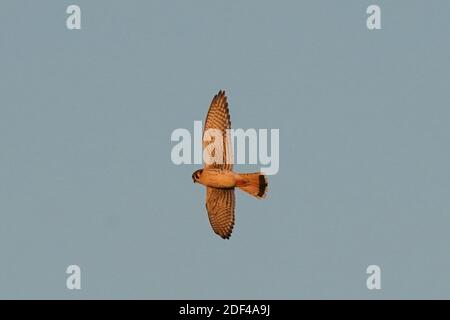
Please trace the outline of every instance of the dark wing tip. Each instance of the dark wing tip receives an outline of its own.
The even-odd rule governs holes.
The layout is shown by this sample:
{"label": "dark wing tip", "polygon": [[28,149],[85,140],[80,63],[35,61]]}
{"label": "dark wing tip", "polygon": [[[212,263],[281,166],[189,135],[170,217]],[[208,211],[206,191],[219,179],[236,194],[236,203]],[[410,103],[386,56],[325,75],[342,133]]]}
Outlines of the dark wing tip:
{"label": "dark wing tip", "polygon": [[234,227],[235,223],[234,222],[234,220],[228,229],[227,227],[227,230],[221,229],[223,230],[215,230],[215,233],[223,239],[225,240],[229,240],[232,234]]}
{"label": "dark wing tip", "polygon": [[225,98],[226,100],[226,94],[225,90],[223,90],[221,89],[216,95],[215,97],[220,98]]}

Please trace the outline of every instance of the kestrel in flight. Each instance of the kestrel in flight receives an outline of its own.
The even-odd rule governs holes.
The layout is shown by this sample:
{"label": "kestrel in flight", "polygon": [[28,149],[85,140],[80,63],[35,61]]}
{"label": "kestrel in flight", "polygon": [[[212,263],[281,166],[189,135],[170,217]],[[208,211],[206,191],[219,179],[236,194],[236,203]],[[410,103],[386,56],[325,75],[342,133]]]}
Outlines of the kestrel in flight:
{"label": "kestrel in flight", "polygon": [[232,147],[228,130],[231,129],[231,124],[228,106],[227,98],[224,91],[220,91],[214,97],[212,101],[207,114],[203,131],[203,150],[210,144],[208,135],[204,136],[206,132],[213,129],[222,134],[222,150],[213,151],[218,154],[222,154],[221,161],[210,161],[210,163],[205,163],[204,168],[196,171],[192,175],[193,183],[197,182],[206,186],[206,207],[210,223],[215,233],[224,239],[229,239],[233,229],[235,221],[235,195],[234,191],[236,187],[260,199],[265,197],[267,192],[268,182],[266,176],[260,172],[254,173],[239,173],[233,172],[232,157]]}

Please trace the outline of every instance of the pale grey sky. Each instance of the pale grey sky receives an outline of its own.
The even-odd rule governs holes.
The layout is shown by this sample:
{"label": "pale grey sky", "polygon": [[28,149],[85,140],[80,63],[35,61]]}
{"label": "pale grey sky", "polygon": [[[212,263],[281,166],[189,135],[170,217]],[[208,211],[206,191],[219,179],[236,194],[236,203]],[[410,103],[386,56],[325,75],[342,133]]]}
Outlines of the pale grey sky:
{"label": "pale grey sky", "polygon": [[[0,3],[0,298],[292,298],[449,298],[450,152],[450,90],[449,1],[376,1],[382,9],[382,30],[367,31],[365,9],[374,1],[83,1],[7,1]],[[231,240],[225,242],[213,234],[206,215],[203,189],[192,183],[191,174],[199,165],[175,166],[170,160],[170,133],[176,128],[192,128],[194,120],[203,120],[212,96],[220,89],[228,90],[233,127],[280,128],[280,172],[271,178],[268,198],[261,202],[242,193],[237,194],[237,223]],[[82,9],[82,30],[69,32],[65,27],[66,7],[75,2]],[[82,267],[82,291],[67,291],[65,268],[72,263]],[[366,268],[375,263],[382,269],[382,291],[366,290]],[[255,166],[237,166],[242,171],[252,171]]]}

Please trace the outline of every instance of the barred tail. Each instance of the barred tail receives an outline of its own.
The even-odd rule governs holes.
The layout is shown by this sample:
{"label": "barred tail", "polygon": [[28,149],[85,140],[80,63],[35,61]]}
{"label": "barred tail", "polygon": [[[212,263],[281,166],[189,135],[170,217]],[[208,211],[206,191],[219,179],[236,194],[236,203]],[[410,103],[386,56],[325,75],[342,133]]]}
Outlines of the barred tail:
{"label": "barred tail", "polygon": [[236,186],[242,190],[252,195],[257,198],[263,198],[266,196],[268,189],[268,181],[265,175],[259,172],[256,173],[240,174],[237,180]]}

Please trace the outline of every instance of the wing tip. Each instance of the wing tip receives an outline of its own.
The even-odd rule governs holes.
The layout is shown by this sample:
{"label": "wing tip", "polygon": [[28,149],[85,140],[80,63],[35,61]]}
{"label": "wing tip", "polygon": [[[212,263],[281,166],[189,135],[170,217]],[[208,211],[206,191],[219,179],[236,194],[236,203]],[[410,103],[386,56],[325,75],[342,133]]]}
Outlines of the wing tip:
{"label": "wing tip", "polygon": [[222,239],[226,240],[230,240],[231,234],[232,233],[225,235],[219,235]]}
{"label": "wing tip", "polygon": [[226,99],[226,93],[225,89],[220,89],[218,93],[217,92],[216,97],[221,97],[219,98],[225,97]]}
{"label": "wing tip", "polygon": [[234,229],[235,223],[233,218],[233,221],[231,225],[227,229],[215,230],[214,231],[218,236],[225,240],[230,240],[232,234]]}

